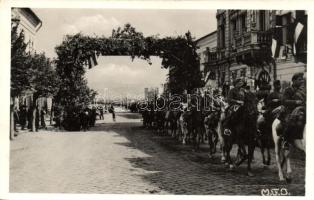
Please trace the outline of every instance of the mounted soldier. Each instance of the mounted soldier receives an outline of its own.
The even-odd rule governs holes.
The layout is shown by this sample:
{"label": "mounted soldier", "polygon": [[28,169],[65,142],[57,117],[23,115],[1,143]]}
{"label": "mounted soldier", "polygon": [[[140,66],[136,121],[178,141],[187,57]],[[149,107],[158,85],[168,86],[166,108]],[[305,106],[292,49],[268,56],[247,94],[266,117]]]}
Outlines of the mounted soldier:
{"label": "mounted soldier", "polygon": [[[279,180],[282,181],[286,180],[288,183],[291,182],[292,176],[291,160],[290,157],[291,147],[295,147],[305,153],[306,133],[305,129],[306,119],[306,93],[303,75],[303,73],[295,73],[292,78],[292,85],[283,91],[282,101],[283,105],[279,117],[276,118],[272,124],[272,132],[273,140],[275,145],[276,163],[277,163]],[[286,174],[284,177],[283,168],[284,163],[286,166]]]}
{"label": "mounted soldier", "polygon": [[[279,113],[281,109],[282,102],[281,101],[282,97],[281,88],[281,84],[279,80],[275,80],[273,84],[273,92],[270,93],[264,100],[265,106],[263,106],[262,110],[258,118],[257,124],[258,128],[258,140],[263,160],[263,164],[269,166],[271,158],[270,149],[273,145],[272,130],[272,124],[275,119]],[[264,151],[266,150],[267,152],[267,157],[265,157]],[[265,112],[262,111],[265,110]]]}
{"label": "mounted soldier", "polygon": [[223,123],[226,128],[224,132],[224,134],[229,135],[231,134],[230,130],[229,123],[233,114],[237,111],[239,107],[243,105],[244,103],[245,92],[243,88],[244,84],[244,81],[241,79],[237,79],[234,83],[234,88],[233,88],[229,91],[227,99],[229,106],[226,111],[226,116],[224,120],[223,119]]}
{"label": "mounted soldier", "polygon": [[284,148],[287,149],[289,148],[289,143],[295,140],[301,140],[303,136],[303,130],[305,123],[305,116],[306,108],[305,110],[306,102],[306,93],[304,80],[303,73],[295,73],[292,78],[292,84],[290,87],[286,88],[283,94],[282,99],[282,103],[284,107],[284,114],[281,115],[282,127],[283,127],[282,131],[284,143]]}

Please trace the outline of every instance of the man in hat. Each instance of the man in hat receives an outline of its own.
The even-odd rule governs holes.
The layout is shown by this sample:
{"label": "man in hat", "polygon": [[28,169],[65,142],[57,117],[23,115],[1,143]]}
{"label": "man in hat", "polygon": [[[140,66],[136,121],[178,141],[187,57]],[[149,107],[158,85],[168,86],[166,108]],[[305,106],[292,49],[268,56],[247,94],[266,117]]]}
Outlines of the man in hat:
{"label": "man in hat", "polygon": [[[226,127],[228,126],[230,119],[233,114],[237,109],[238,108],[244,104],[245,91],[243,90],[244,82],[242,79],[237,79],[234,83],[234,88],[233,88],[229,91],[227,100],[229,104],[229,106],[226,111],[226,116],[223,122]],[[229,134],[232,132],[228,129],[229,128],[225,129],[225,134]]]}
{"label": "man in hat", "polygon": [[292,80],[292,84],[290,87],[286,88],[283,94],[282,102],[283,104],[286,108],[289,114],[290,113],[297,107],[302,105],[304,106],[306,102],[306,97],[305,84],[303,76],[305,74],[301,73],[297,73],[293,75]]}
{"label": "man in hat", "polygon": [[24,130],[26,125],[27,117],[27,113],[26,106],[24,105],[22,105],[19,116],[20,116],[20,119],[21,129]]}
{"label": "man in hat", "polygon": [[281,104],[282,94],[280,90],[281,90],[281,84],[280,80],[275,80],[273,84],[274,91],[270,93],[266,99],[266,105],[267,111],[271,112],[274,109],[280,106]]}
{"label": "man in hat", "polygon": [[[292,80],[292,85],[284,90],[282,98],[282,103],[285,109],[286,117],[284,118],[281,117],[281,121],[283,124],[284,129],[283,134],[284,144],[284,148],[289,148],[289,142],[292,142],[292,140],[297,139],[302,139],[302,132],[304,131],[295,131],[296,125],[300,116],[303,115],[305,116],[306,97],[305,84],[303,76],[305,74],[301,73],[297,73],[293,75]],[[304,118],[304,122],[305,124],[305,120]]]}
{"label": "man in hat", "polygon": [[241,79],[237,79],[234,83],[234,88],[231,89],[228,94],[228,104],[229,102],[230,106],[232,105],[243,105],[244,101],[244,91],[242,87],[244,86],[244,81]]}

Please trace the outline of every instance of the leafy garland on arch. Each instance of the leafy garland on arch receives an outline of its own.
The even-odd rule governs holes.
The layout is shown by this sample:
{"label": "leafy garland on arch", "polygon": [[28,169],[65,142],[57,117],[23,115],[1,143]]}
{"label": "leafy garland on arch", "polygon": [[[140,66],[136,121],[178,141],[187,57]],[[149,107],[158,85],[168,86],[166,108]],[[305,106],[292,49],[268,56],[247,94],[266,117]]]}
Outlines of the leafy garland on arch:
{"label": "leafy garland on arch", "polygon": [[121,55],[130,56],[132,60],[135,58],[145,59],[151,65],[150,56],[159,56],[162,60],[162,67],[170,70],[170,84],[169,86],[171,93],[181,94],[184,90],[190,91],[202,86],[201,75],[199,69],[199,59],[196,50],[196,44],[193,40],[189,31],[183,36],[159,38],[158,36],[153,36],[145,37],[141,32],[137,32],[136,29],[127,23],[123,28],[113,29],[111,37],[91,37],[80,34],[72,35],[67,35],[61,44],[55,48],[58,56],[56,63],[56,70],[61,80],[60,90],[56,96],[56,102],[61,105],[70,107],[71,106],[80,107],[87,104],[90,99],[86,98],[93,92],[88,87],[84,75],[88,64],[91,68],[93,63],[97,62],[95,57],[100,55],[105,56]]}

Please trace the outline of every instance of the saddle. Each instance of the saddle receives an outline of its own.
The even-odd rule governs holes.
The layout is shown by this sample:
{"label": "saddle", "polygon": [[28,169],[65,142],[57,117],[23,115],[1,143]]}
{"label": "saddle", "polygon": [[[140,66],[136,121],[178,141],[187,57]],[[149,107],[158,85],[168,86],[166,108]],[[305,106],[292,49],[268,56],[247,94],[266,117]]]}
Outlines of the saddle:
{"label": "saddle", "polygon": [[238,110],[241,106],[236,104],[234,105],[229,106],[226,110],[226,114],[225,118],[227,119],[228,117],[228,119],[232,118],[232,117]]}
{"label": "saddle", "polygon": [[294,108],[294,110],[290,113],[286,113],[288,112],[284,109],[286,108],[281,108],[280,115],[283,115],[279,117],[278,117],[281,121],[281,122],[276,129],[278,137],[279,136],[284,136],[289,141],[296,139],[302,139],[303,137],[303,132],[305,124],[306,119],[305,118],[305,107],[301,106]]}

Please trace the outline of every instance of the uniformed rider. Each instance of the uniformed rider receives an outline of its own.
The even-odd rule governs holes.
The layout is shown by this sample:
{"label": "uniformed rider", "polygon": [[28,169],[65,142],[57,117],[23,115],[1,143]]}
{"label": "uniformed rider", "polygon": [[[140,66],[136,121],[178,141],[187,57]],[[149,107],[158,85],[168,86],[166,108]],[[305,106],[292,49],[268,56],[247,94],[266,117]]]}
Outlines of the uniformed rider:
{"label": "uniformed rider", "polygon": [[[296,123],[297,121],[298,123],[298,117],[301,117],[301,115],[305,116],[306,96],[305,84],[303,76],[305,74],[301,73],[297,73],[293,75],[292,80],[292,85],[284,90],[282,98],[282,103],[285,109],[286,117],[283,119],[281,119],[283,123],[284,129],[283,134],[284,144],[284,148],[289,148],[289,143],[294,139],[301,139],[302,137],[302,132],[304,131],[295,131]],[[304,122],[305,124],[305,120],[304,118]]]}
{"label": "uniformed rider", "polygon": [[228,126],[229,126],[229,124],[231,117],[236,110],[241,106],[244,104],[245,92],[243,88],[244,84],[244,81],[241,79],[237,79],[234,83],[234,88],[233,88],[229,91],[227,100],[229,105],[229,106],[226,110],[226,116],[224,122],[223,122],[226,128],[224,134],[228,134],[227,135],[231,134],[231,132]]}

